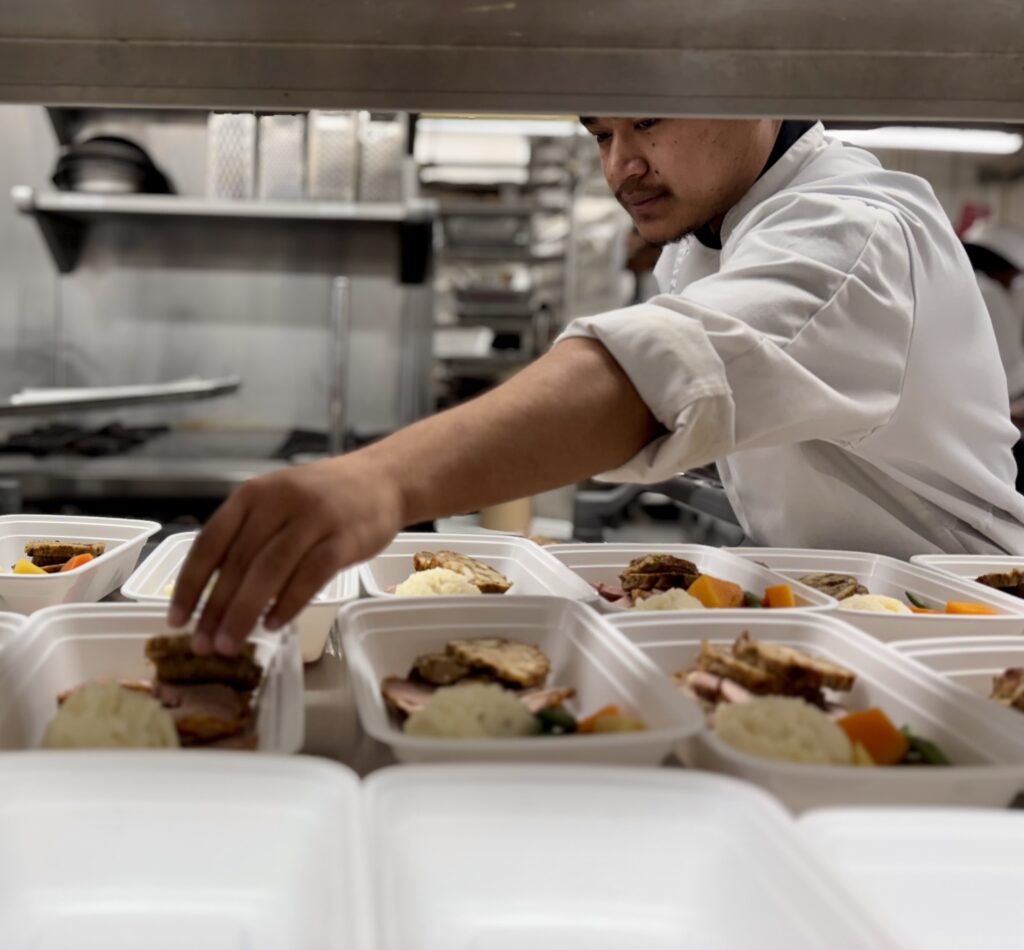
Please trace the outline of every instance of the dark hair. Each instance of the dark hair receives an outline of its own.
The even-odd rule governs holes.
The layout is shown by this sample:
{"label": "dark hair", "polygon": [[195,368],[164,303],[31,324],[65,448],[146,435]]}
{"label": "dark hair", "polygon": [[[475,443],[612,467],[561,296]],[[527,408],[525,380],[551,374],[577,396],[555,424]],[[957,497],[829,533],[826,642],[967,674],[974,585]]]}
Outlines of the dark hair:
{"label": "dark hair", "polygon": [[1001,272],[1010,271],[1016,272],[1019,270],[1013,264],[995,252],[979,245],[969,243],[965,243],[964,246],[973,269],[990,275]]}

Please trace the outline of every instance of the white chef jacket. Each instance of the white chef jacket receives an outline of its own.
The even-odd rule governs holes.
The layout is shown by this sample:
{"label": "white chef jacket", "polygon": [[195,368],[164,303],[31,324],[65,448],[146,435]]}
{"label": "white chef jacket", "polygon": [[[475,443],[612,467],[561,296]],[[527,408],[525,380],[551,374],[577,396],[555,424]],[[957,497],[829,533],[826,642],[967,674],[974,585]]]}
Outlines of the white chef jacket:
{"label": "white chef jacket", "polygon": [[979,270],[975,275],[983,299],[992,322],[1001,361],[1007,377],[1009,395],[1012,400],[1024,394],[1024,313],[1018,311],[1013,296],[1002,284]]}
{"label": "white chef jacket", "polygon": [[574,321],[562,336],[596,338],[612,353],[666,432],[624,465],[602,476],[605,480],[650,483],[716,460],[730,500],[743,528],[755,544],[865,550],[903,557],[927,552],[1024,554],[1024,499],[1014,488],[1016,469],[1011,450],[1018,433],[1009,420],[1007,389],[991,324],[968,261],[928,183],[916,176],[883,170],[871,154],[826,138],[819,122],[797,140],[724,217],[719,252],[692,239],[667,247],[656,271],[663,292],[646,303]]}

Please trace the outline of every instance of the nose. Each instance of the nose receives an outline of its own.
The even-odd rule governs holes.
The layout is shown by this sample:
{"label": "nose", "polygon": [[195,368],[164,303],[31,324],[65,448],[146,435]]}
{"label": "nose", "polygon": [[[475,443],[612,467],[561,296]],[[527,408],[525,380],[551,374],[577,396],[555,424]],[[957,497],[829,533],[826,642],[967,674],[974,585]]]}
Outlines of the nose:
{"label": "nose", "polygon": [[649,165],[643,154],[629,138],[616,136],[611,143],[604,160],[604,171],[606,179],[613,191],[617,190],[624,182],[632,178],[641,178],[649,172]]}

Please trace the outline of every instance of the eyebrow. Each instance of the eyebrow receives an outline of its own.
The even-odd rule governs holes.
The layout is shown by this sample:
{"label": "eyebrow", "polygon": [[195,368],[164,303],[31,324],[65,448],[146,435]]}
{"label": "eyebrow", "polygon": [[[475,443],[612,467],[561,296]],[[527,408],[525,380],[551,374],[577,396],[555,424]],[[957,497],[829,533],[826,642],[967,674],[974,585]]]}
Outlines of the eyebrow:
{"label": "eyebrow", "polygon": [[594,125],[598,122],[598,118],[591,116],[580,116],[579,119],[580,123],[585,127],[588,128]]}

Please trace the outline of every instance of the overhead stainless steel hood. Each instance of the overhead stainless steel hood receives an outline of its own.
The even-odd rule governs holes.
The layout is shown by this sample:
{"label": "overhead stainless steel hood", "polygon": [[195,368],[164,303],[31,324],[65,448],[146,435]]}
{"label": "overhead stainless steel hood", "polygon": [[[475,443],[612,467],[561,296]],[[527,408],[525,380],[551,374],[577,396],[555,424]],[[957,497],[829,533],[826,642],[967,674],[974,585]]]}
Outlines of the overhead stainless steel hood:
{"label": "overhead stainless steel hood", "polygon": [[351,108],[424,111],[823,116],[830,117],[1024,121],[1024,2],[1017,0],[439,0],[6,0],[0,7],[0,100],[65,105],[128,105],[262,109]]}

